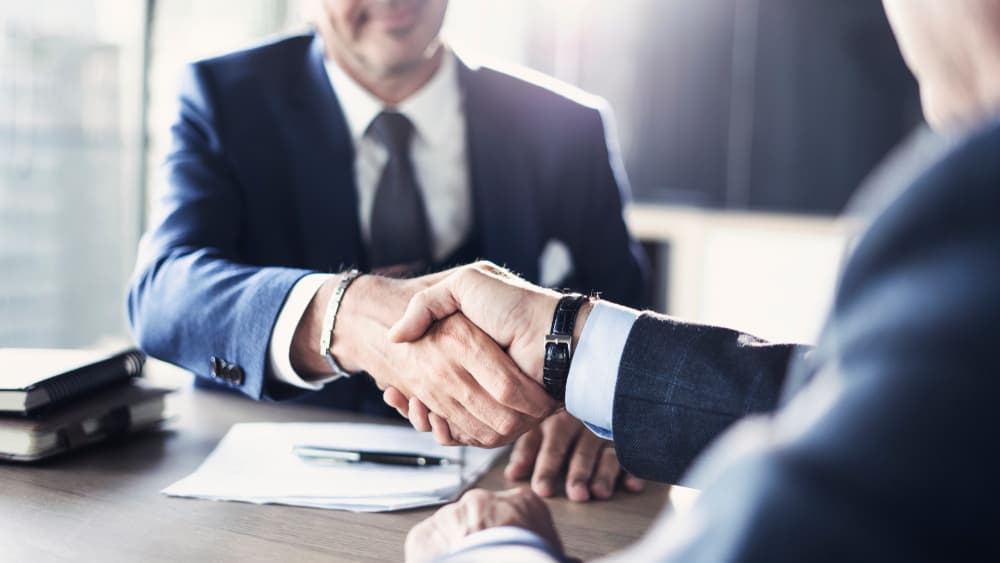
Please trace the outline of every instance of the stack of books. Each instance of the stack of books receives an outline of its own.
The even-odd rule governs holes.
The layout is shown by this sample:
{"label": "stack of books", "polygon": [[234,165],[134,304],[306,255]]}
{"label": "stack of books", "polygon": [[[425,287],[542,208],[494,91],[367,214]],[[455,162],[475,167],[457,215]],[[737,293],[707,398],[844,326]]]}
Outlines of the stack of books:
{"label": "stack of books", "polygon": [[158,426],[165,418],[165,397],[170,390],[150,386],[139,382],[145,360],[144,354],[135,348],[114,353],[94,351],[11,348],[0,348],[0,459],[12,461],[35,461],[117,437]]}

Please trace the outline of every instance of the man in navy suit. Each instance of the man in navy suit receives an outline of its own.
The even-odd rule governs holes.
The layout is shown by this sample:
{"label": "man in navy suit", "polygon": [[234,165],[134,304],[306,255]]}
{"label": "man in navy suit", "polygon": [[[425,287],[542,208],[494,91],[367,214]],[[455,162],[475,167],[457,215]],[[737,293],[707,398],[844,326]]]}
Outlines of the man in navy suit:
{"label": "man in navy suit", "polygon": [[[702,492],[689,514],[666,514],[637,545],[609,559],[616,561],[999,561],[996,533],[1000,517],[1000,416],[996,405],[1000,390],[1000,220],[1000,3],[995,0],[884,0],[904,55],[920,82],[926,117],[938,131],[957,140],[905,189],[887,186],[897,197],[878,211],[846,263],[829,320],[815,350],[766,342],[735,330],[694,324],[607,303],[570,298],[527,284],[493,265],[466,266],[415,296],[405,317],[389,334],[394,341],[417,339],[431,323],[459,309],[505,347],[524,372],[558,392],[553,377],[564,376],[566,409],[613,440],[623,465],[638,476],[697,487]],[[407,539],[407,561],[422,561],[446,555],[453,561],[553,561],[565,558],[545,503],[528,491],[473,491],[414,528]],[[464,431],[459,423],[409,408],[400,394],[387,389],[386,399],[445,442]],[[552,361],[566,356],[550,353],[549,326],[564,326],[561,315],[577,319],[564,328],[575,344],[567,367]]]}
{"label": "man in navy suit", "polygon": [[[466,421],[475,431],[475,444],[492,445],[506,432],[535,426],[554,406],[543,393],[517,383],[525,378],[495,343],[459,314],[436,330],[436,346],[389,344],[384,334],[424,282],[365,274],[347,286],[346,271],[419,274],[485,257],[514,269],[533,281],[575,288],[639,306],[644,294],[643,259],[621,216],[627,188],[616,147],[604,120],[600,100],[548,79],[527,79],[462,60],[438,39],[447,0],[328,0],[316,34],[296,36],[188,66],[183,80],[159,213],[143,241],[127,304],[133,336],[146,352],[196,373],[201,385],[223,385],[257,399],[294,399],[375,414],[395,414],[383,404],[378,387],[391,385],[410,389],[441,413]],[[533,485],[541,494],[551,494],[565,458],[576,459],[567,492],[576,500],[610,496],[620,466],[604,445],[563,412],[527,434],[514,451],[507,475],[518,480],[534,473]],[[506,376],[505,384],[480,393],[497,372]],[[463,391],[469,402],[463,406],[444,391]],[[561,271],[544,272],[544,261],[562,264]]]}

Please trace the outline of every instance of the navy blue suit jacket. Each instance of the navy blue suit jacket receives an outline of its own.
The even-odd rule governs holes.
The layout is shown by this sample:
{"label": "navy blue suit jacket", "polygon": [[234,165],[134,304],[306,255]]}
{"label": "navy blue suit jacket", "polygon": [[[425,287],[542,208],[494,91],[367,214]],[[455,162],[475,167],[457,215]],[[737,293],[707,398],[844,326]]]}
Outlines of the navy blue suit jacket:
{"label": "navy blue suit jacket", "polygon": [[1000,172],[1000,124],[994,124],[958,146],[877,216],[847,262],[828,324],[815,350],[802,358],[798,347],[763,343],[733,331],[682,324],[650,314],[640,318],[631,332],[620,368],[613,413],[616,449],[625,467],[639,475],[673,482],[712,435],[740,417],[755,412],[772,414],[737,426],[696,463],[686,482],[704,490],[692,520],[705,523],[695,534],[680,519],[668,520],[644,542],[642,555],[631,554],[631,560],[710,561],[924,561],[1000,560],[996,531],[1000,521],[1000,423],[996,403],[1000,390]]}
{"label": "navy blue suit jacket", "polygon": [[[647,312],[632,326],[620,364],[613,405],[615,449],[624,467],[640,477],[688,484],[703,491],[691,511],[661,519],[638,544],[608,561],[719,562],[831,562],[1000,561],[997,527],[1000,523],[1000,416],[997,409],[1000,383],[1000,122],[967,140],[922,176],[876,218],[847,262],[829,321],[816,348],[808,353],[794,345],[770,344],[733,330],[685,323]],[[555,561],[554,553],[511,545],[519,560]],[[463,552],[449,561],[494,561],[494,547]]]}
{"label": "navy blue suit jacket", "polygon": [[[267,348],[274,323],[291,287],[305,274],[368,266],[359,226],[352,140],[324,67],[321,40],[308,33],[188,66],[181,86],[179,115],[172,129],[172,146],[164,164],[166,179],[160,214],[143,240],[127,303],[133,336],[144,351],[257,398],[283,398],[297,391],[264,383],[268,380]],[[458,64],[464,106],[478,255],[516,270],[532,281],[538,281],[540,252],[553,238],[569,246],[575,270],[565,285],[581,291],[600,291],[611,299],[639,305],[645,292],[641,252],[627,231],[622,214],[627,186],[615,145],[609,139],[597,98],[563,89],[553,90],[493,69]],[[338,406],[380,412],[382,406],[362,377],[327,384],[322,401]],[[224,369],[212,369],[213,356]]]}

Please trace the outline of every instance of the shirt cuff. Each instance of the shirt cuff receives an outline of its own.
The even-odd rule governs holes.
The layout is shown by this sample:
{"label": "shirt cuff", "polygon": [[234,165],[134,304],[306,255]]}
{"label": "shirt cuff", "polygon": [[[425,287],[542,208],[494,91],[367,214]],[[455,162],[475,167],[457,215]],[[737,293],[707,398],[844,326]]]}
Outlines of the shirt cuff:
{"label": "shirt cuff", "polygon": [[342,376],[335,374],[326,377],[310,377],[307,381],[293,369],[290,356],[292,341],[296,330],[307,307],[321,286],[333,276],[329,274],[309,274],[300,279],[292,288],[279,314],[272,333],[268,350],[268,362],[275,380],[304,389],[319,390],[327,383]]}
{"label": "shirt cuff", "polygon": [[630,331],[639,315],[638,311],[601,301],[591,310],[574,353],[569,372],[566,391],[566,408],[575,417],[583,422],[597,435],[606,439],[613,439],[612,419],[614,398],[620,363]]}
{"label": "shirt cuff", "polygon": [[514,526],[503,526],[490,528],[473,533],[463,539],[450,554],[444,558],[445,562],[452,557],[470,552],[475,550],[498,546],[510,546],[514,545],[532,548],[536,549],[554,558],[559,558],[557,554],[545,539],[533,532],[526,529]]}

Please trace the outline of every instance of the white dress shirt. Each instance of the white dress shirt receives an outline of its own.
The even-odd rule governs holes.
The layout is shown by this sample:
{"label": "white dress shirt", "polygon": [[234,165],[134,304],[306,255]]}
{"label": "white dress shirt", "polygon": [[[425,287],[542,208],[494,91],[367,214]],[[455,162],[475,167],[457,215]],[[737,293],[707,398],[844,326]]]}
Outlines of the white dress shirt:
{"label": "white dress shirt", "polygon": [[[411,157],[427,213],[431,235],[433,257],[437,260],[444,259],[462,244],[471,230],[473,218],[468,160],[466,150],[466,128],[455,55],[447,51],[440,66],[430,81],[393,109],[356,82],[333,61],[326,61],[326,70],[343,112],[355,150],[355,173],[361,234],[366,245],[370,240],[371,216],[377,185],[388,159],[388,150],[367,134],[368,126],[381,111],[389,109],[403,113],[413,124],[415,130],[411,147]],[[313,274],[302,278],[292,289],[278,316],[268,350],[270,368],[278,380],[301,388],[318,389],[337,376],[304,379],[292,369],[290,358],[291,342],[302,315],[318,289],[331,275]]]}
{"label": "white dress shirt", "polygon": [[[612,426],[613,406],[619,368],[627,339],[640,312],[601,301],[595,305],[586,321],[571,362],[566,391],[566,410],[583,422],[597,435],[607,439],[613,439]],[[519,545],[534,548],[534,553],[544,559],[544,554],[553,554],[552,547],[533,531],[511,527],[500,527],[479,531],[467,536],[445,561],[477,560],[476,550],[507,545]]]}
{"label": "white dress shirt", "polygon": [[634,310],[599,300],[588,316],[572,359],[567,381],[565,402],[567,411],[585,424],[597,435],[608,440],[613,440],[612,416],[615,391],[620,363],[628,337],[639,313]]}

